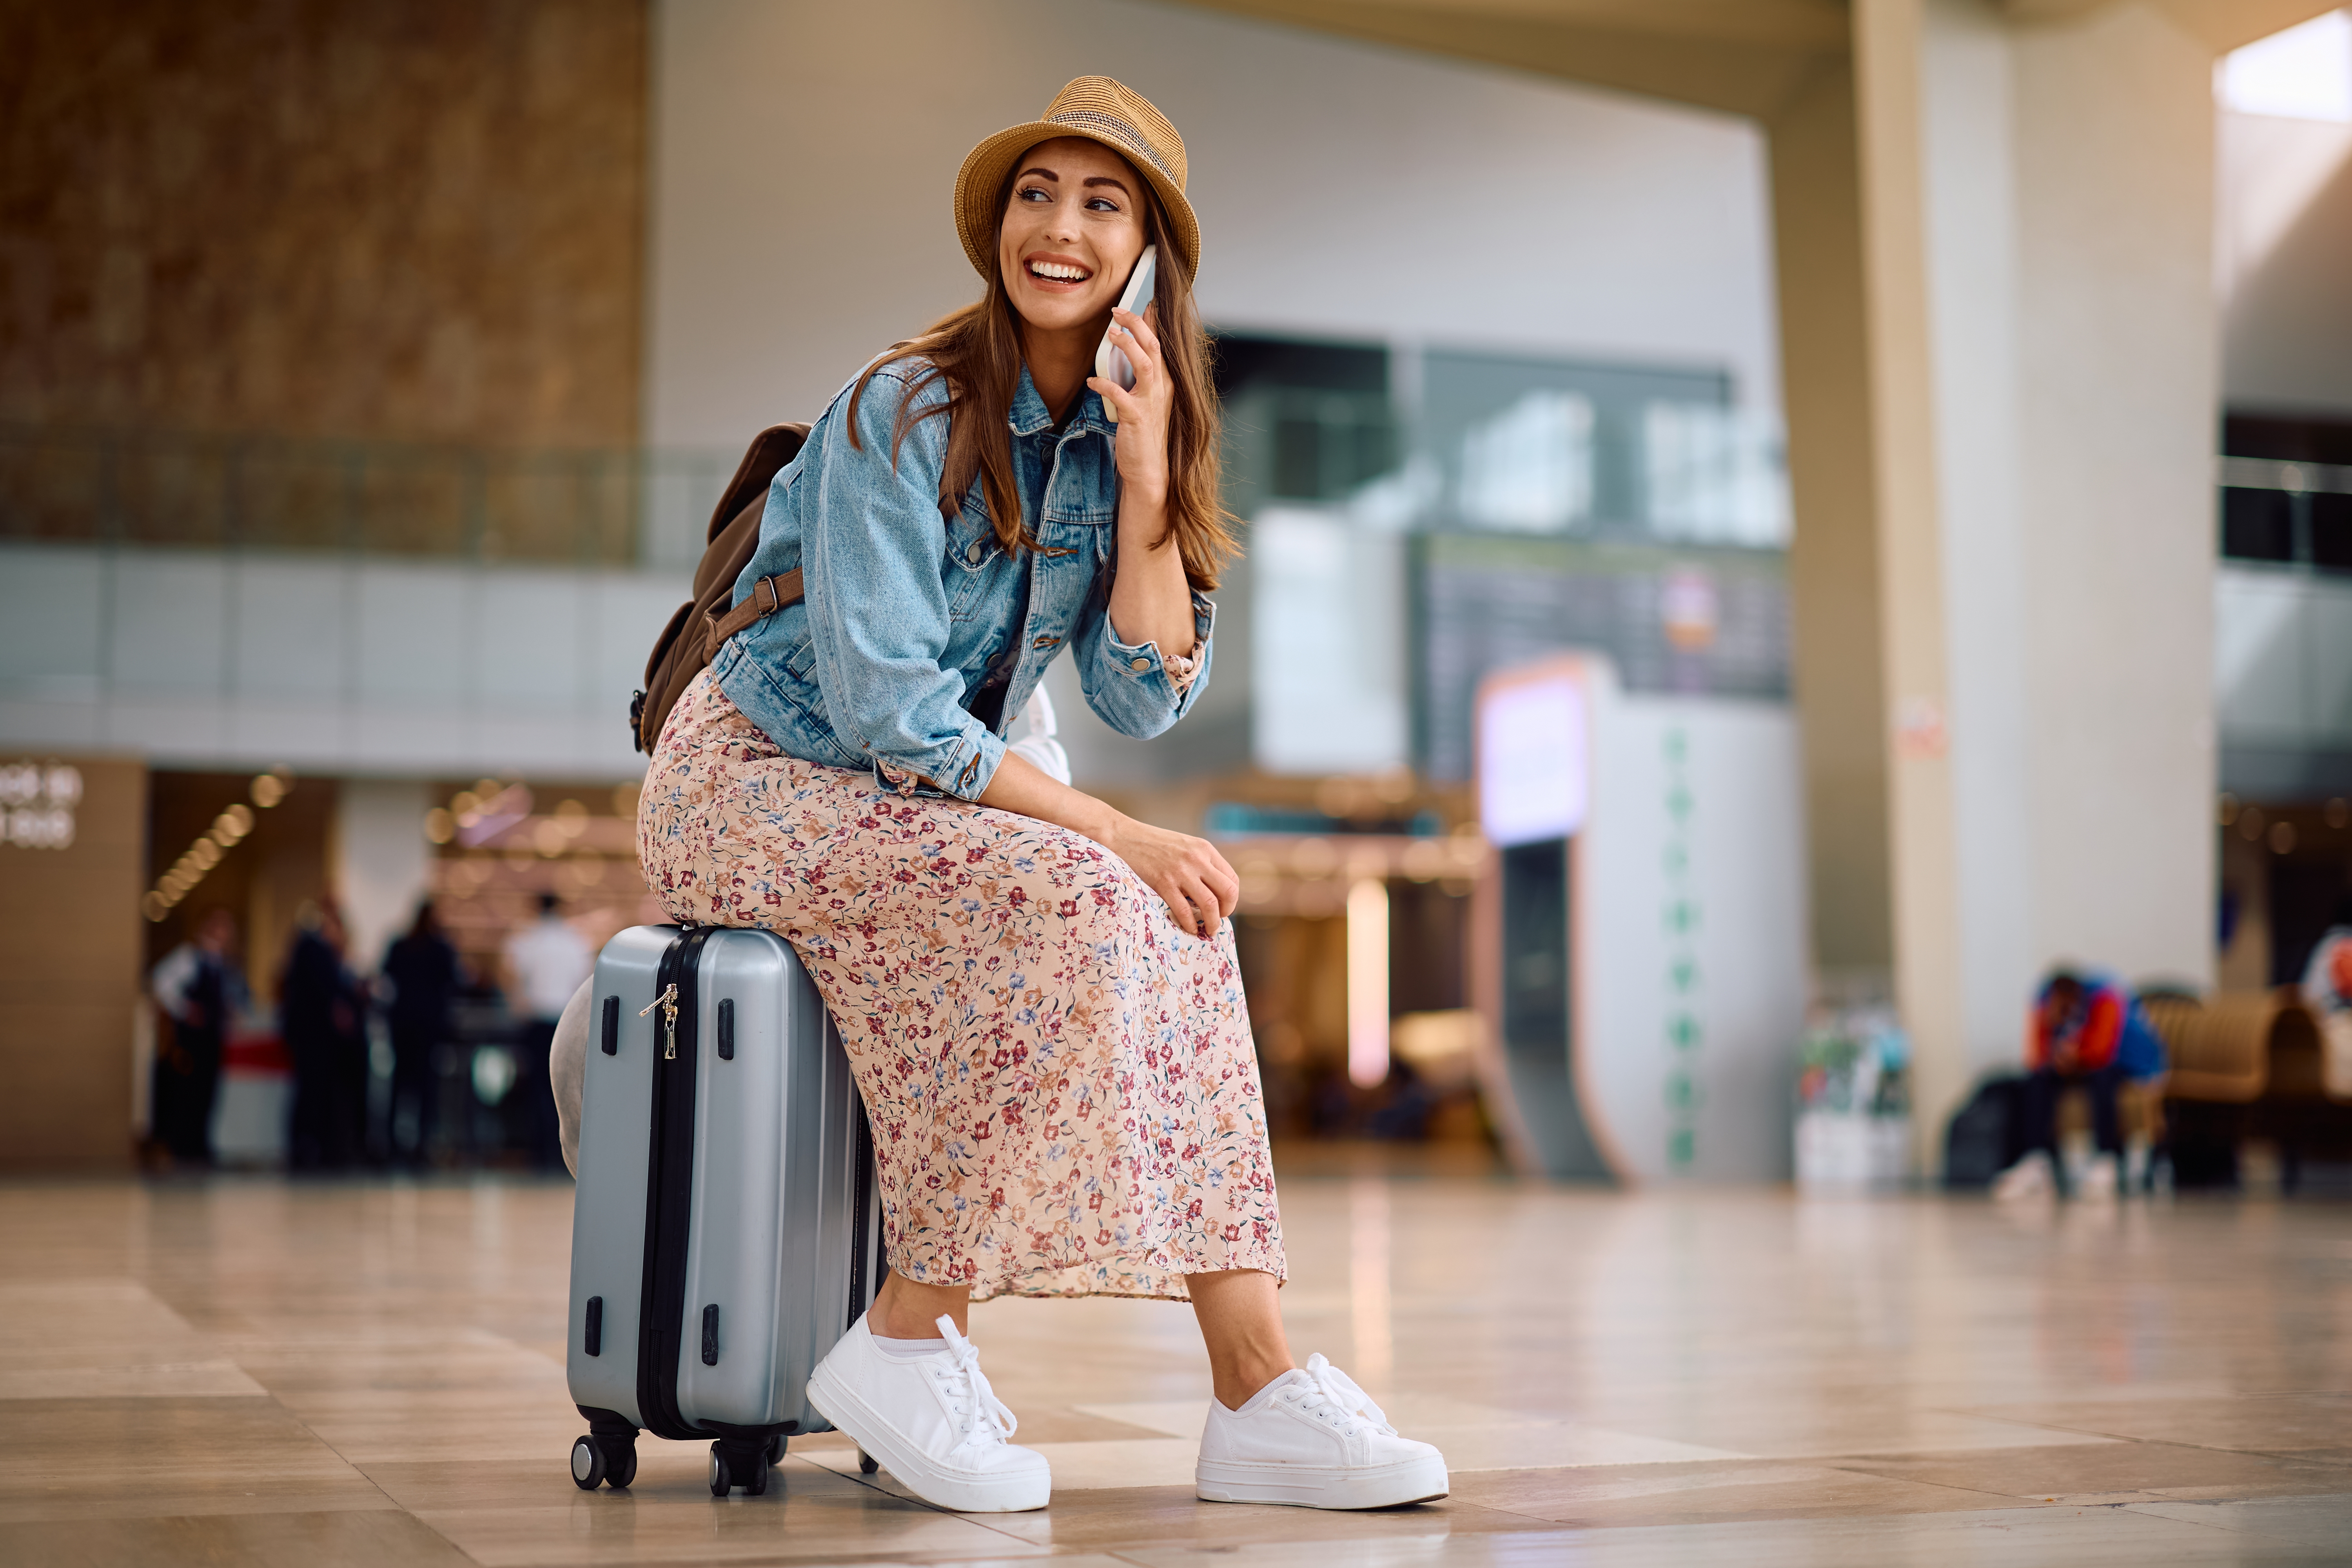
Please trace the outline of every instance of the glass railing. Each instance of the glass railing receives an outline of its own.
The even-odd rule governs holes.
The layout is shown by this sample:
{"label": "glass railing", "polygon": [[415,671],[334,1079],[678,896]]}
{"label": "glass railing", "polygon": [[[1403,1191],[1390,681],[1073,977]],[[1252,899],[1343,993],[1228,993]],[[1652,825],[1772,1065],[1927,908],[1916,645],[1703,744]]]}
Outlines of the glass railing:
{"label": "glass railing", "polygon": [[2313,572],[2352,573],[2352,466],[2223,456],[2218,461],[2220,544],[2221,556],[2231,561],[2267,563]]}
{"label": "glass railing", "polygon": [[735,465],[731,454],[623,447],[526,448],[166,432],[39,429],[0,425],[0,540],[299,552],[342,552],[381,557],[606,567],[690,567],[699,551],[702,526]]}

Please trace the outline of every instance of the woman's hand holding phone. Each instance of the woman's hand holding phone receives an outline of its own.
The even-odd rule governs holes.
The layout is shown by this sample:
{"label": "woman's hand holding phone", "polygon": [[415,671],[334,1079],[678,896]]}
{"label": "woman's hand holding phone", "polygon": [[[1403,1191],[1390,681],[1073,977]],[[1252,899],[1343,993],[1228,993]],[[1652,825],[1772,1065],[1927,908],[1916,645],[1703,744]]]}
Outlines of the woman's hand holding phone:
{"label": "woman's hand holding phone", "polygon": [[1134,385],[1123,387],[1118,381],[1097,374],[1086,383],[1101,396],[1118,426],[1115,446],[1116,461],[1122,488],[1155,508],[1164,502],[1168,486],[1169,432],[1171,420],[1173,392],[1154,327],[1156,304],[1141,314],[1115,308],[1108,335],[1114,347],[1123,353],[1134,370]]}

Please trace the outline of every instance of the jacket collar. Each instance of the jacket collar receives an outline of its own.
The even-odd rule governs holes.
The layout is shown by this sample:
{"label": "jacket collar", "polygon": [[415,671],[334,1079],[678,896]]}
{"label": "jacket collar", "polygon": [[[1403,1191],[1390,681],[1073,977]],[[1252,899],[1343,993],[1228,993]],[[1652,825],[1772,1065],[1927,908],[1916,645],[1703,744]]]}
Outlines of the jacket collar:
{"label": "jacket collar", "polygon": [[[1024,363],[1009,411],[1008,421],[1013,434],[1023,437],[1053,428],[1053,419]],[[1101,396],[1090,387],[1082,392],[1067,433],[1087,430],[1115,436],[1115,427],[1105,418]]]}

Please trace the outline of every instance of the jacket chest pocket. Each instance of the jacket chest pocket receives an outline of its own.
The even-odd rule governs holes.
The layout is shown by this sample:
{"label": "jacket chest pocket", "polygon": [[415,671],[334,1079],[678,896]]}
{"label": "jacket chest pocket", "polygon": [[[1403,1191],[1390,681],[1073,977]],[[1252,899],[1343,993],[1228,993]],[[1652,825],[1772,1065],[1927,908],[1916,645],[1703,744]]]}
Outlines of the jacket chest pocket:
{"label": "jacket chest pocket", "polygon": [[968,502],[946,529],[942,575],[951,619],[968,619],[978,611],[983,600],[984,590],[1003,553],[991,521],[978,502]]}

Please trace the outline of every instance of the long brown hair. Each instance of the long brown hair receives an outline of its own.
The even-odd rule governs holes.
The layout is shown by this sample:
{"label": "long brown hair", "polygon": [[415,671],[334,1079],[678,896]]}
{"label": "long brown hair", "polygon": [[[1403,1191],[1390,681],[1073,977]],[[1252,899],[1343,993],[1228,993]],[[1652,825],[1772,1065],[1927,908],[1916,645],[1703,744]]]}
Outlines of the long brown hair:
{"label": "long brown hair", "polygon": [[[1023,516],[1012,461],[1008,413],[1024,363],[1020,321],[1000,273],[992,274],[983,298],[939,320],[918,337],[895,343],[858,377],[848,409],[850,439],[858,447],[856,410],[869,380],[882,366],[911,357],[926,363],[900,405],[894,428],[892,460],[918,419],[950,416],[940,490],[941,514],[951,516],[977,477],[981,480],[996,537],[1008,553],[1038,546]],[[1141,180],[1147,242],[1159,246],[1154,299],[1159,308],[1155,329],[1173,386],[1166,533],[1155,549],[1175,542],[1192,587],[1213,590],[1224,563],[1238,551],[1222,500],[1218,405],[1212,377],[1210,343],[1199,320],[1181,246],[1169,243],[1159,201]],[[916,412],[919,395],[943,380],[949,396]],[[1008,177],[999,194],[1000,215],[1010,199],[1013,178]]]}

